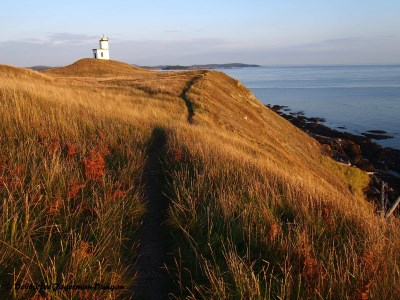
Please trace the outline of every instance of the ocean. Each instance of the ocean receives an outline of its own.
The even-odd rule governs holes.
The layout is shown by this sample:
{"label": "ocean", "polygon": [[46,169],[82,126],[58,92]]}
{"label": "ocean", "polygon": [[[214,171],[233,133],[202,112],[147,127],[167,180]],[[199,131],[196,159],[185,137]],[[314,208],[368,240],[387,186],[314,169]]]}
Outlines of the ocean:
{"label": "ocean", "polygon": [[334,129],[360,135],[364,132],[371,130],[383,130],[394,138],[374,141],[385,147],[400,149],[400,65],[373,66],[311,66],[240,68],[219,70],[239,80],[254,93],[257,98],[265,104],[276,104],[288,106],[291,112],[303,112],[308,117],[321,117],[326,120],[325,125]]}

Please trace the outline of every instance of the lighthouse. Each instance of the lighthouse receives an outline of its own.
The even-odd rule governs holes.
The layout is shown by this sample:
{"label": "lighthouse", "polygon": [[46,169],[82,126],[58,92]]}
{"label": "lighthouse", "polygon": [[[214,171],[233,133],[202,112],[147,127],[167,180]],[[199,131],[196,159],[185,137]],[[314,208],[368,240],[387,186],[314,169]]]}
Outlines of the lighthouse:
{"label": "lighthouse", "polygon": [[103,59],[108,60],[110,59],[109,54],[109,43],[108,45],[109,38],[103,35],[100,39],[99,42],[99,48],[95,49],[93,49],[93,58],[98,59]]}

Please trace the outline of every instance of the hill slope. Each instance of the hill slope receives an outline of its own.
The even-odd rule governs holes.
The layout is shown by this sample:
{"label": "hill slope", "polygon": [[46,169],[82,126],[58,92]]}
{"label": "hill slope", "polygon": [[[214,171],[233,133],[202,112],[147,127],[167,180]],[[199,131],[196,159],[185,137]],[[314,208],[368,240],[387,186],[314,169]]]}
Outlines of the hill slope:
{"label": "hill slope", "polygon": [[[395,221],[386,223],[375,216],[374,208],[364,200],[362,190],[368,183],[368,176],[357,169],[340,165],[322,155],[317,142],[263,105],[239,82],[220,72],[200,71],[174,73],[148,71],[117,62],[85,59],[64,68],[53,69],[40,73],[0,65],[0,110],[3,120],[0,124],[0,193],[2,204],[0,263],[5,267],[0,271],[1,284],[60,283],[64,285],[100,283],[107,285],[123,285],[124,289],[87,291],[94,298],[135,296],[146,297],[170,293],[177,297],[212,298],[355,298],[367,295],[384,299],[394,298],[400,293],[395,283],[399,278],[399,231]],[[78,290],[60,290],[40,291],[54,298],[67,298],[83,296]],[[36,293],[31,290],[6,291],[25,298]],[[160,269],[165,262],[169,275]]]}
{"label": "hill slope", "polygon": [[98,77],[103,76],[115,76],[132,75],[136,73],[146,73],[150,72],[150,71],[132,66],[128,64],[121,62],[109,60],[99,60],[86,58],[77,61],[74,63],[65,67],[56,68],[52,68],[42,72],[49,74],[69,76],[94,76]]}

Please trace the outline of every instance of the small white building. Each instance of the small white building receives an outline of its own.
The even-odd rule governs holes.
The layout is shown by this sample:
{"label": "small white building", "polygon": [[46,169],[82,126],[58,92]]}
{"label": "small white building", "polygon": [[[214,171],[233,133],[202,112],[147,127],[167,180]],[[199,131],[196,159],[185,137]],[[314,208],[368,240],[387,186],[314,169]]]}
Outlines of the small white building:
{"label": "small white building", "polygon": [[104,59],[108,60],[110,59],[109,52],[109,43],[108,45],[109,38],[103,35],[100,39],[99,42],[99,48],[97,49],[93,49],[93,58],[98,59]]}

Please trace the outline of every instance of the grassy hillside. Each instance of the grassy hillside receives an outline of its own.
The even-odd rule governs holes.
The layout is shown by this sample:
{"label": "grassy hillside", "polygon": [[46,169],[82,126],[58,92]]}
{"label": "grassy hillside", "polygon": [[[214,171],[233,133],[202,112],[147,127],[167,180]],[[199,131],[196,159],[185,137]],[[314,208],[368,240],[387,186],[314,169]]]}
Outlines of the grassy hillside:
{"label": "grassy hillside", "polygon": [[[153,228],[154,236],[162,237],[165,286],[158,291],[173,298],[206,299],[302,299],[307,298],[330,299],[396,299],[400,296],[399,281],[400,232],[397,220],[383,221],[375,214],[373,206],[364,199],[363,190],[368,184],[368,176],[357,169],[341,165],[322,155],[318,143],[264,106],[239,82],[220,72],[211,71],[175,72],[158,72],[139,69],[120,62],[84,59],[64,68],[52,69],[42,73],[0,65],[0,197],[1,201],[0,278],[1,292],[15,298],[46,297],[54,299],[127,298],[134,294],[144,298],[147,292],[141,292],[141,257],[145,228]],[[11,288],[17,284],[96,284],[123,285],[125,289],[105,290],[53,289],[40,290]],[[156,220],[160,217],[160,226],[145,225]],[[158,205],[158,201],[168,201],[168,206]]]}

